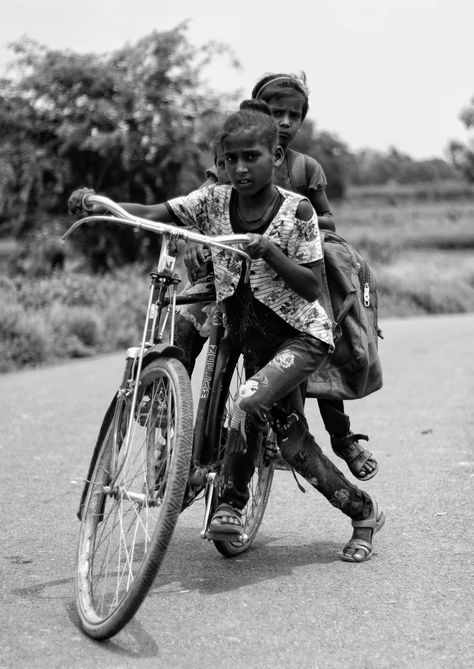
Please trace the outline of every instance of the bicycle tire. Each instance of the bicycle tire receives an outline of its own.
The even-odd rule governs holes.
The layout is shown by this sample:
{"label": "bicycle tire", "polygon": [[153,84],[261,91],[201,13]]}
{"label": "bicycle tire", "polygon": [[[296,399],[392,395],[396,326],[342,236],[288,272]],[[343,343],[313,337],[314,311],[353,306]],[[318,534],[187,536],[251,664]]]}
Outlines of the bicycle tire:
{"label": "bicycle tire", "polygon": [[[139,380],[137,404],[134,416],[130,418],[130,402],[110,418],[102,439],[83,508],[77,558],[76,605],[82,628],[92,638],[104,640],[114,635],[130,621],[145,597],[161,564],[172,536],[181,508],[191,458],[193,417],[191,385],[185,369],[180,361],[169,358],[158,358],[149,363],[142,371]],[[120,441],[115,446],[120,458],[119,477],[115,485],[110,486],[114,439]],[[129,448],[121,448],[124,435],[123,424],[130,421]]]}
{"label": "bicycle tire", "polygon": [[[259,453],[254,473],[249,484],[249,498],[242,517],[244,539],[224,540],[213,539],[213,543],[218,551],[226,557],[234,557],[247,551],[252,545],[262,521],[270,493],[274,471],[273,461],[266,456],[266,449],[262,447]],[[233,398],[244,378],[242,355],[234,364],[234,370],[227,369],[223,382],[212,396],[217,403],[222,402],[222,397],[225,396],[225,406],[218,421],[215,421],[216,429],[214,436],[214,441],[219,460],[222,460],[224,450],[223,445],[232,413]],[[211,511],[211,518],[217,505],[217,499],[215,497]]]}

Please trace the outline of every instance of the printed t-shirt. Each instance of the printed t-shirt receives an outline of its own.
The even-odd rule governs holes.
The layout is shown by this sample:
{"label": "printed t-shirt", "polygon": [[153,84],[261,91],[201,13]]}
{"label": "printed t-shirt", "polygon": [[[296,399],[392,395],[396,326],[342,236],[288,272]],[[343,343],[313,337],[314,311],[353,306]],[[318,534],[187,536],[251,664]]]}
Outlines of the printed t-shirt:
{"label": "printed t-shirt", "polygon": [[[332,346],[333,342],[331,322],[318,300],[309,302],[288,286],[272,267],[261,258],[252,261],[253,272],[250,277],[250,287],[255,298],[273,311],[294,329],[311,335]],[[300,195],[278,188],[284,201],[263,235],[278,246],[290,259],[299,264],[309,265],[323,258],[320,233],[315,212],[310,221],[299,220],[296,216],[298,205],[304,198]],[[170,200],[166,205],[177,222],[187,226],[196,226],[201,232],[210,236],[234,234],[230,218],[230,200],[233,187],[225,185],[218,185],[194,191],[188,195]],[[234,294],[241,276],[242,262],[235,254],[219,249],[212,249],[216,288],[216,298],[219,303]]]}

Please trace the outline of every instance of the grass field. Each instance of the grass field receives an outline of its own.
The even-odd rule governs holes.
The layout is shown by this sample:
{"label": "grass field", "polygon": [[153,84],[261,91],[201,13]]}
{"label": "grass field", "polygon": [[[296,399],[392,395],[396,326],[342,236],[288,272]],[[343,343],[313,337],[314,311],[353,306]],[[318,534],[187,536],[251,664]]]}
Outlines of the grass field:
{"label": "grass field", "polygon": [[[399,191],[396,198],[393,190],[377,197],[357,195],[333,206],[338,233],[349,241],[369,262],[377,278],[380,318],[424,314],[474,312],[474,199],[416,202],[411,198],[401,199]],[[128,267],[107,276],[91,276],[77,271],[76,266],[69,261],[64,272],[49,276],[7,276],[3,270],[15,249],[14,240],[3,240],[0,249],[0,372],[71,357],[82,357],[122,348],[139,339],[149,280],[147,267]]]}
{"label": "grass field", "polygon": [[360,200],[348,200],[334,207],[338,233],[345,238],[364,256],[374,269],[379,286],[379,301],[381,316],[399,316],[423,313],[449,313],[474,311],[474,197],[471,201],[414,203],[409,201],[401,204],[362,204]]}

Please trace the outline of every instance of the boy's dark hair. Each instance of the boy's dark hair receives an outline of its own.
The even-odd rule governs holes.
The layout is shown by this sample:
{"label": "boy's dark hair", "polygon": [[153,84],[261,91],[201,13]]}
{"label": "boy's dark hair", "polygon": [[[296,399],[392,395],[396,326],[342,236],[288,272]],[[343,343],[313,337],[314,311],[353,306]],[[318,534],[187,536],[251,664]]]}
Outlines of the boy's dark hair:
{"label": "boy's dark hair", "polygon": [[299,77],[295,74],[281,73],[274,73],[263,76],[255,85],[251,93],[252,99],[268,102],[274,97],[283,95],[292,91],[296,91],[302,95],[303,99],[302,116],[303,121],[307,114],[309,106],[309,91],[306,80],[306,76],[303,71]]}
{"label": "boy's dark hair", "polygon": [[256,100],[244,100],[241,104],[239,110],[229,115],[224,124],[220,137],[221,145],[228,135],[235,134],[245,134],[253,136],[259,139],[272,150],[277,145],[278,131],[267,104],[260,101],[258,105],[255,105]]}
{"label": "boy's dark hair", "polygon": [[241,110],[247,110],[260,112],[269,115],[267,116],[272,116],[271,110],[268,104],[264,100],[256,99],[245,99],[240,103],[239,108]]}

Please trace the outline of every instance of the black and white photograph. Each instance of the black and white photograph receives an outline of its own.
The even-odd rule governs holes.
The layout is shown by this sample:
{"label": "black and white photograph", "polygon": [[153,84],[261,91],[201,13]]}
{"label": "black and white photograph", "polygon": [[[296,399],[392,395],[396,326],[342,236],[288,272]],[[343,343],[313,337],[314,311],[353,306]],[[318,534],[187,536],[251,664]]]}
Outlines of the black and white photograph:
{"label": "black and white photograph", "polygon": [[436,669],[473,667],[474,311],[474,5],[468,0],[371,0],[231,1],[3,0],[0,24],[0,427],[2,549],[0,553],[0,669]]}

